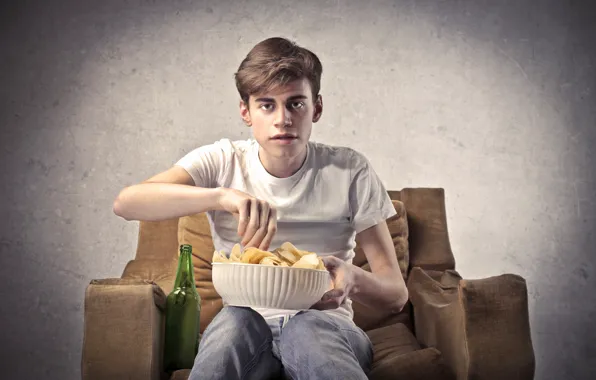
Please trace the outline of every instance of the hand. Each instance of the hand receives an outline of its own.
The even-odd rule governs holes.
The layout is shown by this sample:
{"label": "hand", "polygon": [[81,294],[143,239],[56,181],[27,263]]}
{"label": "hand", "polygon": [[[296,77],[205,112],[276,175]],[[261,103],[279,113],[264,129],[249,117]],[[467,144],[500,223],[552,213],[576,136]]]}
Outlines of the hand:
{"label": "hand", "polygon": [[233,214],[238,220],[238,234],[242,239],[241,244],[245,247],[257,247],[263,250],[268,250],[270,244],[277,230],[277,213],[276,209],[267,203],[239,190],[231,189],[224,189],[219,201],[221,208]]}
{"label": "hand", "polygon": [[323,295],[321,300],[311,307],[312,309],[325,310],[338,308],[350,294],[354,285],[354,275],[352,271],[352,265],[344,261],[333,256],[329,256],[325,257],[321,257],[325,265],[331,276],[333,283],[333,289],[330,290]]}

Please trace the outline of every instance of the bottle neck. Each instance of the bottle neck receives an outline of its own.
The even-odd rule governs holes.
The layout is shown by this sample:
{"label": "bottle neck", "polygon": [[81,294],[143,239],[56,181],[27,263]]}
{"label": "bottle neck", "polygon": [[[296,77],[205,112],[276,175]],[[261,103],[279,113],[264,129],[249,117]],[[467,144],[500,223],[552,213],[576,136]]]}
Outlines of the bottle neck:
{"label": "bottle neck", "polygon": [[176,278],[174,285],[174,289],[179,288],[191,288],[195,289],[194,274],[192,262],[192,256],[190,250],[182,250],[179,260]]}

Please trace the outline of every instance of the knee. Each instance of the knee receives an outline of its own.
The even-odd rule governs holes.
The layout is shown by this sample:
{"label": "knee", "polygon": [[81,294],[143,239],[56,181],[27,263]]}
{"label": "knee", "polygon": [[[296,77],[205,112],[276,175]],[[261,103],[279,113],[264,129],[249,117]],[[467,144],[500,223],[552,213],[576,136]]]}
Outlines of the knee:
{"label": "knee", "polygon": [[[251,308],[228,306],[222,309],[216,316],[206,330],[222,331],[226,331],[226,335],[231,335],[248,336],[253,335],[266,336],[270,329],[263,317]],[[205,335],[208,335],[209,331],[205,331]]]}
{"label": "knee", "polygon": [[337,326],[333,322],[331,318],[323,312],[318,310],[309,310],[298,314],[297,314],[289,320],[283,330],[281,336],[282,346],[284,342],[286,347],[293,346],[302,342],[308,345],[313,339],[318,340],[328,332],[337,330]]}
{"label": "knee", "polygon": [[217,319],[222,319],[239,321],[255,321],[259,320],[259,318],[264,320],[261,315],[252,309],[247,307],[227,306],[221,309],[221,310],[216,316]]}
{"label": "knee", "polygon": [[300,331],[310,331],[318,329],[318,328],[333,329],[337,328],[337,326],[329,316],[325,312],[317,310],[307,310],[299,313],[289,320],[285,328],[286,329]]}

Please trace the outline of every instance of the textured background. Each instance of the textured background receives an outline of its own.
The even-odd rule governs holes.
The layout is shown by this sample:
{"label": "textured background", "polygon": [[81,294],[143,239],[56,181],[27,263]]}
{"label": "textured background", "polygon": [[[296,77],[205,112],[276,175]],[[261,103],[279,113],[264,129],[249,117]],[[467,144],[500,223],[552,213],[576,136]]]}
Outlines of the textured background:
{"label": "textured background", "polygon": [[532,332],[537,361],[537,379],[587,379],[596,371],[593,322],[596,317],[596,275],[594,266],[596,213],[595,192],[596,89],[595,14],[586,1],[413,1],[244,1],[57,1],[23,1],[0,8],[0,158],[1,263],[0,268],[2,308],[0,373],[7,378],[79,379],[83,321],[82,310],[85,287],[92,278],[117,277],[134,254],[138,224],[125,222],[112,214],[112,201],[121,188],[140,181],[168,167],[190,149],[222,137],[245,138],[251,132],[240,123],[232,74],[246,53],[258,41],[275,35],[287,36],[319,54],[324,66],[322,89],[326,111],[314,130],[315,141],[352,146],[369,157],[388,188],[428,186],[445,187],[451,238],[459,269],[465,277],[475,278],[511,272],[525,276],[529,285]]}

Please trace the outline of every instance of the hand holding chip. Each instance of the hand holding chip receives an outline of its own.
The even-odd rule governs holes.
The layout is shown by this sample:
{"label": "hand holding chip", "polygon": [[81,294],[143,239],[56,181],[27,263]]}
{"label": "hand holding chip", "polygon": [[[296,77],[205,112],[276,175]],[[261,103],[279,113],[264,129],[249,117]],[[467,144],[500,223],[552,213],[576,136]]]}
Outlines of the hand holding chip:
{"label": "hand holding chip", "polygon": [[333,288],[325,293],[319,302],[318,302],[311,307],[312,309],[325,310],[338,308],[350,294],[354,286],[354,275],[352,270],[352,266],[344,261],[333,256],[327,256],[322,258],[324,264],[331,276],[333,283]]}
{"label": "hand holding chip", "polygon": [[264,250],[267,250],[277,230],[277,213],[276,208],[272,206],[267,202],[256,198],[251,195],[235,189],[221,188],[222,191],[218,201],[220,208],[231,213],[238,221],[238,228],[237,233],[242,239],[242,245],[246,247],[257,247]]}

